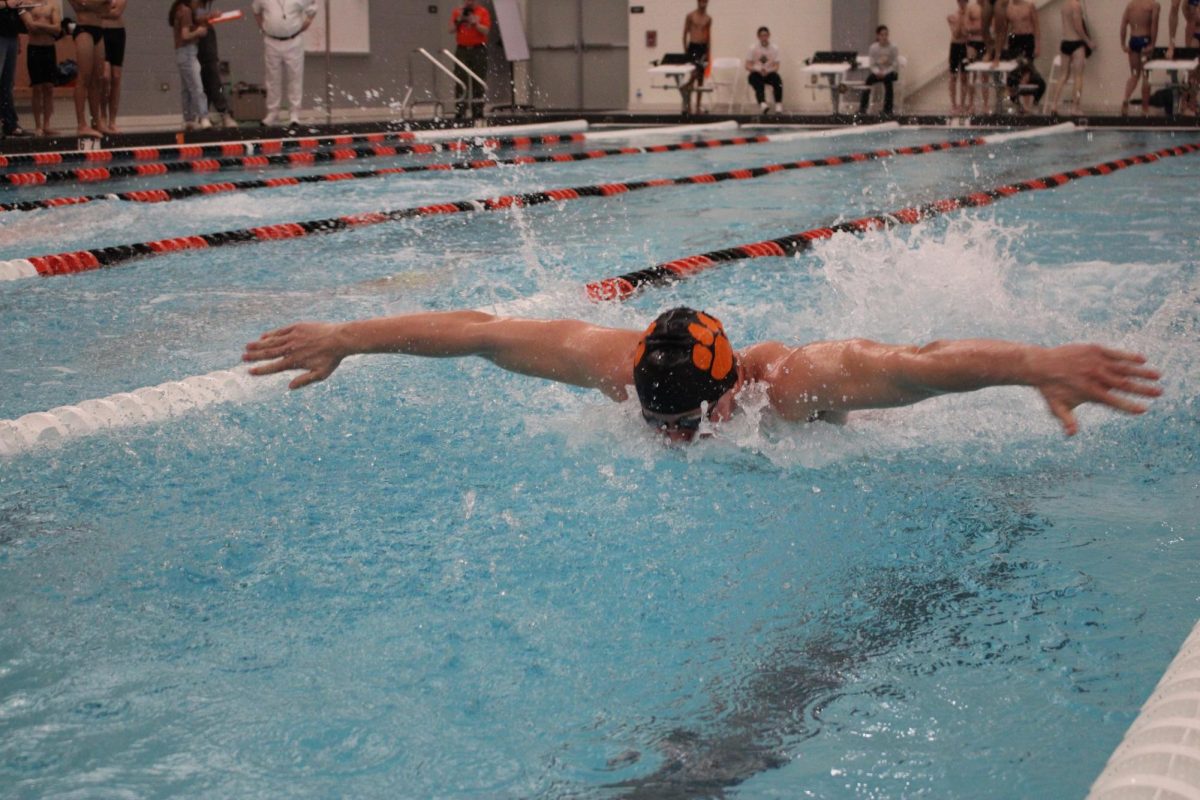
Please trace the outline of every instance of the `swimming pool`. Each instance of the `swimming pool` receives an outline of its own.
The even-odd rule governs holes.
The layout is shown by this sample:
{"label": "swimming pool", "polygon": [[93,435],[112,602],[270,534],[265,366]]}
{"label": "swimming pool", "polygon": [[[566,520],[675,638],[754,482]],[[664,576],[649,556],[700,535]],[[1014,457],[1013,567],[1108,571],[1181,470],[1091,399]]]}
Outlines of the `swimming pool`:
{"label": "swimming pool", "polygon": [[[243,342],[285,321],[475,306],[537,296],[536,313],[640,327],[660,309],[683,302],[719,313],[735,343],[862,336],[895,341],[983,335],[1048,342],[1090,338],[1145,351],[1166,374],[1167,395],[1141,419],[1085,410],[1081,435],[1067,442],[1027,391],[997,390],[860,416],[847,428],[779,426],[749,410],[709,442],[666,449],[643,428],[633,406],[506,374],[482,362],[361,359],[313,390],[209,408],[166,422],[83,438],[0,462],[0,779],[6,795],[482,797],[1082,797],[1197,616],[1198,434],[1195,399],[1200,304],[1194,191],[1200,156],[1171,159],[894,231],[832,238],[801,258],[741,261],[619,305],[593,306],[578,289],[585,282],[676,258],[1190,141],[1165,134],[1084,132],[1042,140],[496,213],[396,223],[322,237],[172,254],[93,274],[1,284],[0,419],[232,366]],[[905,130],[863,137],[281,189],[153,206],[107,203],[5,217],[0,228],[0,258],[547,188],[681,175],[952,138],[943,131]]]}

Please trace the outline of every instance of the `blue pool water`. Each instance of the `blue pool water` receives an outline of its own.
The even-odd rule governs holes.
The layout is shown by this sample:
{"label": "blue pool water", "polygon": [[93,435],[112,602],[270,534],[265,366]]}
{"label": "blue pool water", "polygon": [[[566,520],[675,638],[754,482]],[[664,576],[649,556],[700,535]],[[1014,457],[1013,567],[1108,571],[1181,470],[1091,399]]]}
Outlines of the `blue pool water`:
{"label": "blue pool water", "polygon": [[[676,258],[1191,141],[1166,134],[1095,133],[529,209],[386,225],[336,235],[172,255],[69,278],[0,283],[0,419],[233,366],[245,340],[297,318],[341,319],[541,297],[535,312],[640,328],[664,307],[685,302],[719,314],[736,343],[866,336],[894,342],[984,335],[1038,341],[1096,340],[1145,352],[1165,373],[1165,395],[1144,418],[1085,409],[1081,435],[1066,441],[1030,391],[1009,388],[858,415],[847,427],[781,425],[761,417],[758,397],[714,439],[683,449],[662,447],[626,404],[501,372],[487,364],[378,357],[349,363],[329,382],[303,392],[217,406],[170,421],[83,438],[0,462],[0,795],[15,797],[480,797],[1001,798],[1083,796],[1197,616],[1199,297],[1196,219],[1200,156],[1175,158],[887,233],[837,237],[800,258],[742,261],[619,306],[593,307],[576,291],[582,283]],[[151,206],[99,203],[0,219],[0,258],[545,188],[695,173],[946,139],[945,132],[908,130],[892,134],[257,192]]]}

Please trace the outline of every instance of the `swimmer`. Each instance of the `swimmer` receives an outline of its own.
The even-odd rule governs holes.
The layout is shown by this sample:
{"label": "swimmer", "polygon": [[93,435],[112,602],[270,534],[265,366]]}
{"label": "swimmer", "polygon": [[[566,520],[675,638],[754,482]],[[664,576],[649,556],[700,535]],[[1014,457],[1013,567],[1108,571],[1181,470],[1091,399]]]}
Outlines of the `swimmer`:
{"label": "swimmer", "polygon": [[1157,40],[1160,8],[1159,3],[1155,0],[1130,0],[1123,14],[1120,30],[1121,47],[1127,55],[1131,74],[1127,82],[1121,106],[1121,116],[1127,115],[1130,98],[1140,79],[1142,83],[1142,107],[1143,115],[1148,115],[1150,107],[1150,93],[1149,76],[1145,74],[1143,66],[1149,57]]}
{"label": "swimmer", "polygon": [[340,323],[298,323],[266,333],[245,347],[243,361],[266,362],[249,370],[254,376],[301,369],[289,385],[292,390],[328,378],[347,355],[389,353],[429,357],[481,357],[510,372],[597,390],[616,402],[626,401],[633,385],[645,421],[671,441],[691,441],[703,425],[729,420],[743,388],[756,383],[765,388],[771,412],[787,421],[844,423],[850,411],[910,405],[942,394],[968,392],[994,386],[1021,385],[1037,389],[1068,437],[1079,430],[1073,410],[1084,403],[1095,403],[1136,415],[1148,410],[1133,397],[1160,397],[1159,373],[1147,367],[1143,356],[1087,343],[1048,347],[998,340],[946,340],[920,346],[883,344],[863,339],[818,342],[795,346],[769,340],[734,351],[720,322],[711,315],[681,307],[662,312],[645,331],[604,327],[577,320],[537,320],[499,317],[477,311],[429,312]]}

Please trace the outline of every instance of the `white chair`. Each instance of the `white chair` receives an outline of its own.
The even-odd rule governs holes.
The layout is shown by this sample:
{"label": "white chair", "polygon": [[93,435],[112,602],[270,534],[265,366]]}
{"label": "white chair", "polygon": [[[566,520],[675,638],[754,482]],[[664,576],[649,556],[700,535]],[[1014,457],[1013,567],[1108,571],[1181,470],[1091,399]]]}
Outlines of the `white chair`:
{"label": "white chair", "polygon": [[[727,113],[733,113],[735,106],[740,107],[746,81],[742,78],[745,71],[741,60],[734,57],[721,57],[713,59],[711,67],[711,75],[708,84],[713,89],[712,102],[714,108],[721,102],[727,102]],[[717,98],[723,90],[725,97],[723,101]]]}

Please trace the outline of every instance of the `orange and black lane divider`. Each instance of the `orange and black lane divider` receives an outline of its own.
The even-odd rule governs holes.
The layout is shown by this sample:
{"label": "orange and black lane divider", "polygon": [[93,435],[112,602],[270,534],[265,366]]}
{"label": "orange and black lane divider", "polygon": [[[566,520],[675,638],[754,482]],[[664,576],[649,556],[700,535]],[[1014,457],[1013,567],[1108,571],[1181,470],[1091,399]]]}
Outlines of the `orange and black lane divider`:
{"label": "orange and black lane divider", "polygon": [[[65,164],[103,164],[126,161],[151,162],[238,156],[253,152],[270,154],[350,147],[360,144],[381,145],[392,143],[413,143],[417,141],[416,135],[408,132],[378,132],[362,134],[223,142],[203,145],[199,144],[78,151],[69,151],[6,155],[0,155],[0,168],[14,168],[30,166],[51,166]],[[428,144],[435,150],[464,151],[474,148],[490,149],[508,147],[519,149],[540,145],[557,145],[584,141],[586,137],[583,133],[478,138],[473,136],[470,129],[463,129],[461,139]]]}
{"label": "orange and black lane divider", "polygon": [[678,259],[641,270],[586,284],[588,297],[597,302],[628,300],[645,288],[672,284],[727,263],[762,257],[788,257],[807,251],[816,241],[830,238],[837,233],[858,233],[913,224],[958,210],[986,206],[998,200],[1027,192],[1052,189],[1081,178],[1107,175],[1132,166],[1150,164],[1166,158],[1200,152],[1200,144],[1188,144],[1158,151],[981,191],[954,198],[940,200],[886,214],[875,215],[773,239]]}
{"label": "orange and black lane divider", "polygon": [[[111,266],[140,258],[177,251],[251,242],[296,238],[313,234],[335,232],[363,226],[423,217],[479,211],[493,211],[594,197],[609,197],[651,188],[713,183],[751,179],[789,171],[867,162],[886,158],[927,154],[982,145],[986,140],[975,138],[931,144],[878,150],[728,171],[679,177],[563,188],[473,200],[456,201],[417,207],[211,233],[27,258],[40,275],[63,275]],[[281,178],[276,181],[294,181],[299,179]],[[322,176],[336,181],[339,176]],[[674,144],[655,147],[679,147]]]}

